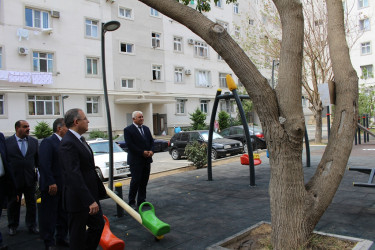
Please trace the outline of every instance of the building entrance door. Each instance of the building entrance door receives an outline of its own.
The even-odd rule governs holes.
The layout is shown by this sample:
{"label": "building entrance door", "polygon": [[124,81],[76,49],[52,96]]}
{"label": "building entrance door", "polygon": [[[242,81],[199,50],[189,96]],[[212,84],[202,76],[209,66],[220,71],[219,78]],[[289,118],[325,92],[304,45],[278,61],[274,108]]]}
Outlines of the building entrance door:
{"label": "building entrance door", "polygon": [[166,134],[168,134],[167,125],[167,116],[166,114],[162,114],[156,113],[157,114],[153,114],[153,131],[154,135],[161,135],[164,130]]}

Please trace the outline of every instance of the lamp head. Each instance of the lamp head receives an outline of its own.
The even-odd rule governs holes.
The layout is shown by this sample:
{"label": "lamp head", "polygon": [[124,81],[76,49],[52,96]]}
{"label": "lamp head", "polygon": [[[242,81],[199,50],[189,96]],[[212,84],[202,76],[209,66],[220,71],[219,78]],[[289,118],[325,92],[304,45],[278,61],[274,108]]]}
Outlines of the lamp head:
{"label": "lamp head", "polygon": [[103,23],[103,32],[109,31],[113,31],[117,30],[120,26],[121,25],[120,22],[116,21],[110,21],[106,23]]}

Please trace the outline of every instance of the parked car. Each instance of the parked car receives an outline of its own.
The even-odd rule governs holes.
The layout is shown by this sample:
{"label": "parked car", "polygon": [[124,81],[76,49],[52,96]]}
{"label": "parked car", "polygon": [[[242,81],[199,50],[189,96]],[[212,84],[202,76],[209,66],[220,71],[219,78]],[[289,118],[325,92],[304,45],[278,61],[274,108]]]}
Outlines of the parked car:
{"label": "parked car", "polygon": [[[87,142],[91,148],[94,154],[95,165],[95,169],[98,175],[102,181],[109,178],[109,140],[97,139],[95,140],[91,140]],[[113,176],[115,177],[126,176],[130,175],[130,169],[127,163],[127,153],[122,150],[116,143],[113,143],[113,159],[114,165]]]}
{"label": "parked car", "polygon": [[[220,133],[224,138],[232,139],[241,141],[244,145],[244,149],[246,153],[247,151],[247,147],[246,140],[245,131],[242,125],[237,125],[239,126],[233,126],[222,130]],[[260,149],[267,149],[266,144],[263,132],[260,126],[249,126],[250,138],[251,136],[253,150]]]}
{"label": "parked car", "polygon": [[[169,152],[171,156],[174,160],[180,159],[183,156],[185,156],[185,149],[186,145],[192,142],[197,141],[204,143],[208,143],[208,138],[209,130],[198,130],[196,131],[188,131],[180,132],[174,135],[171,139],[169,143]],[[225,156],[229,154],[232,155],[243,153],[243,146],[242,142],[224,138],[216,132],[213,132],[212,151],[212,159],[217,159],[217,158]]]}
{"label": "parked car", "polygon": [[[154,139],[154,152],[163,152],[167,150],[168,148],[168,141],[166,140],[158,139]],[[123,150],[127,152],[128,150],[124,137],[124,135],[120,135],[119,137],[114,140]]]}

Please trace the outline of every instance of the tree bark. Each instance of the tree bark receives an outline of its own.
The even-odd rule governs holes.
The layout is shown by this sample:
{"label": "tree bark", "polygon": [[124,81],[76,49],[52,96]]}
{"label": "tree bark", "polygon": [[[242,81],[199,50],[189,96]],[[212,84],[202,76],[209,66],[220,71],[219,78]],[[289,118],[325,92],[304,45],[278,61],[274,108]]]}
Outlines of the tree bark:
{"label": "tree bark", "polygon": [[322,141],[322,110],[317,110],[315,114],[315,128],[316,126],[315,135],[315,143],[321,143]]}
{"label": "tree bark", "polygon": [[270,156],[271,174],[269,187],[271,210],[272,234],[272,244],[274,249],[299,249],[308,239],[319,220],[332,200],[342,178],[351,150],[355,130],[357,109],[358,78],[350,62],[349,53],[345,38],[342,4],[342,0],[327,0],[330,51],[336,84],[336,106],[334,119],[331,130],[331,137],[323,156],[312,179],[305,185],[302,162],[302,154],[305,123],[301,102],[302,90],[302,70],[304,23],[301,1],[295,0],[273,0],[279,13],[283,29],[279,73],[279,81],[277,87],[273,90],[241,48],[231,37],[223,27],[213,22],[200,13],[189,7],[185,6],[174,0],[139,0],[142,2],[184,25],[203,39],[214,49],[219,53],[244,85],[260,118],[265,135]]}

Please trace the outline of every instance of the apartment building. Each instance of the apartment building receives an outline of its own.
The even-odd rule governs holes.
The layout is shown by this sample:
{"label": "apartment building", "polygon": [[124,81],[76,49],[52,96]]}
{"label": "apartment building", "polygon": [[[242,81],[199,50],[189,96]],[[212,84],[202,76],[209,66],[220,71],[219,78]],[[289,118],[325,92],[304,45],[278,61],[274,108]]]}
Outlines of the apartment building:
{"label": "apartment building", "polygon": [[[237,83],[239,79],[217,53],[199,37],[180,24],[138,1],[112,0],[80,0],[70,1],[34,0],[0,0],[0,130],[7,135],[14,133],[14,122],[20,119],[28,120],[32,129],[40,121],[51,123],[68,109],[78,107],[85,111],[90,121],[89,129],[107,131],[107,124],[103,88],[101,48],[101,24],[113,20],[119,21],[121,25],[119,29],[105,34],[105,60],[109,102],[113,132],[117,134],[122,133],[123,128],[132,122],[131,113],[135,110],[143,110],[145,118],[145,124],[150,127],[156,136],[164,132],[171,134],[174,126],[190,126],[190,114],[198,108],[207,113],[208,124],[216,91],[219,87],[227,92],[225,74],[231,74]],[[240,29],[233,23],[240,23],[244,9],[249,7],[256,8],[257,2],[240,1],[234,4],[227,4],[222,0],[216,4],[212,3],[212,10],[204,15],[212,20],[221,24],[233,35],[239,35]],[[236,109],[232,103],[223,102],[220,106],[220,110],[225,110],[235,116]],[[190,6],[194,9],[196,3],[192,0]]]}

